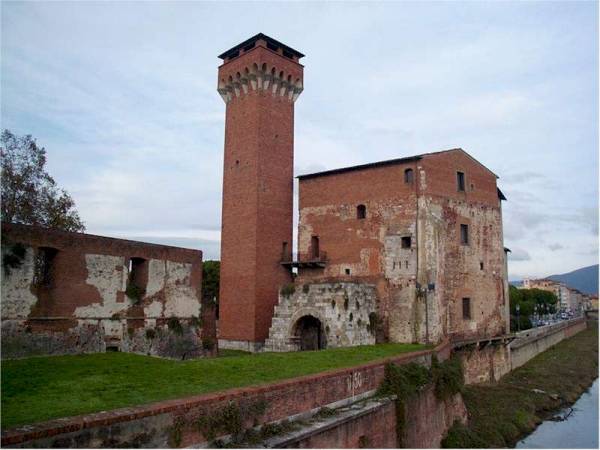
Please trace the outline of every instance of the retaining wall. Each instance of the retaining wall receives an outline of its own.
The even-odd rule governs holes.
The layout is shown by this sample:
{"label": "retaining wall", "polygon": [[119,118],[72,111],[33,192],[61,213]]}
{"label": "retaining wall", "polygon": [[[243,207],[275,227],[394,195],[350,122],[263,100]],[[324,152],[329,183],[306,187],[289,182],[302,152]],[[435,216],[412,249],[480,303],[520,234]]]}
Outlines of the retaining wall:
{"label": "retaining wall", "polygon": [[[199,432],[199,422],[234,404],[241,411],[245,426],[257,425],[284,419],[294,415],[332,405],[338,402],[373,394],[383,380],[385,364],[389,362],[400,364],[414,362],[430,366],[433,353],[443,360],[448,354],[448,345],[443,345],[433,350],[426,350],[384,359],[356,367],[325,372],[261,386],[236,389],[215,393],[161,402],[143,406],[55,420],[35,425],[26,426],[2,432],[2,447],[85,447],[89,448],[110,447],[184,447],[201,444],[209,440]],[[264,411],[258,412],[257,404],[264,406]],[[444,427],[447,422],[439,422]],[[445,429],[438,432],[445,433]]]}
{"label": "retaining wall", "polygon": [[511,366],[511,370],[518,368],[537,355],[566,338],[573,336],[586,328],[586,322],[584,318],[578,318],[572,320],[559,322],[559,323],[547,326],[526,330],[516,334],[517,338],[510,344]]}

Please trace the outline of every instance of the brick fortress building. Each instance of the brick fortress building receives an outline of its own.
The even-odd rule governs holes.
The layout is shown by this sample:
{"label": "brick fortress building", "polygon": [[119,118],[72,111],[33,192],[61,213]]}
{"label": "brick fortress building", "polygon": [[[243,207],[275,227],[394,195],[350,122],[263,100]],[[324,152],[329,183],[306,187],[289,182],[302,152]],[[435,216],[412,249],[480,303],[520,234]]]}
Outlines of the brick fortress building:
{"label": "brick fortress building", "polygon": [[297,258],[292,258],[293,188],[293,133],[294,103],[303,88],[302,54],[261,33],[220,55],[218,90],[226,104],[222,232],[219,343],[221,348],[282,351],[368,344],[384,341],[437,343],[445,339],[460,341],[501,336],[509,332],[509,307],[505,249],[503,243],[501,200],[506,200],[496,185],[497,176],[461,148],[299,176],[299,221]]}

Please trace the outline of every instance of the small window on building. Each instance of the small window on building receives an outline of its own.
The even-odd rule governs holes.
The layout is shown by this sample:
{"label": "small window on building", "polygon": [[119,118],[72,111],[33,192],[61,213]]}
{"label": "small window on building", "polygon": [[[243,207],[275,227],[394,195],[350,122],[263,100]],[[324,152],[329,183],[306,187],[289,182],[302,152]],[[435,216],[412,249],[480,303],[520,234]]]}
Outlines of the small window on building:
{"label": "small window on building", "polygon": [[470,298],[462,298],[462,307],[463,319],[468,320],[472,319],[471,318],[471,302]]}
{"label": "small window on building", "polygon": [[361,204],[357,206],[357,219],[365,219],[366,217],[366,206],[362,204]]}
{"label": "small window on building", "polygon": [[482,262],[480,262],[480,270],[484,270],[484,263]]}
{"label": "small window on building", "polygon": [[413,183],[414,179],[414,174],[413,169],[409,169],[411,168],[404,170],[404,179],[405,183],[409,184]]}
{"label": "small window on building", "polygon": [[318,259],[319,257],[320,250],[319,249],[319,237],[317,236],[312,236],[311,241],[311,253],[312,259]]}
{"label": "small window on building", "polygon": [[401,238],[401,247],[405,249],[411,248],[411,236],[405,236]]}
{"label": "small window on building", "polygon": [[457,187],[458,191],[465,191],[465,174],[462,172],[458,171],[457,174]]}
{"label": "small window on building", "polygon": [[347,275],[351,275],[351,269],[347,268],[345,270],[345,274]]}
{"label": "small window on building", "polygon": [[35,262],[34,283],[39,286],[44,286],[49,287],[52,283],[52,278],[53,266],[58,250],[53,248],[45,247],[40,247],[37,253]]}
{"label": "small window on building", "polygon": [[469,243],[469,232],[468,225],[466,224],[461,224],[460,227],[461,244],[464,245],[468,245]]}
{"label": "small window on building", "polygon": [[291,260],[290,254],[289,256],[288,253],[288,242],[285,242],[285,240],[282,244],[282,256],[281,254],[282,261],[287,261]]}

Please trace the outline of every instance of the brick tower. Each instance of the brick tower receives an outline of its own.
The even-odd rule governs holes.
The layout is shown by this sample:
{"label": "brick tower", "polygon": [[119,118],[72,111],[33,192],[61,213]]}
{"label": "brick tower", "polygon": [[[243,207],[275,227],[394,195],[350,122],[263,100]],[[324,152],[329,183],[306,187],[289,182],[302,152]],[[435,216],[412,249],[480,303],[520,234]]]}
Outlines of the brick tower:
{"label": "brick tower", "polygon": [[263,34],[259,34],[218,56],[224,60],[218,71],[218,92],[226,103],[222,219],[219,323],[219,343],[220,347],[255,351],[260,349],[268,335],[274,308],[278,300],[278,289],[291,281],[290,272],[279,262],[291,259],[293,224],[293,157],[294,103],[303,89],[303,67],[299,62],[303,54]]}

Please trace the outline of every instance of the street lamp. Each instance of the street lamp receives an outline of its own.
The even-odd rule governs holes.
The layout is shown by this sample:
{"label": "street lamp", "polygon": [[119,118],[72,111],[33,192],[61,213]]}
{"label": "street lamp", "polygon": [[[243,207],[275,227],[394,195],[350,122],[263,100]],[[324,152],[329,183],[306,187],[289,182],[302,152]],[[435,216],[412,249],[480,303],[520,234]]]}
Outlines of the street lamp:
{"label": "street lamp", "polygon": [[536,303],[534,306],[534,319],[535,325],[533,326],[537,327],[539,325],[538,314],[538,306]]}
{"label": "street lamp", "polygon": [[520,318],[519,320],[520,314],[520,305],[518,304],[516,305],[517,323],[517,330],[519,333],[520,329]]}

